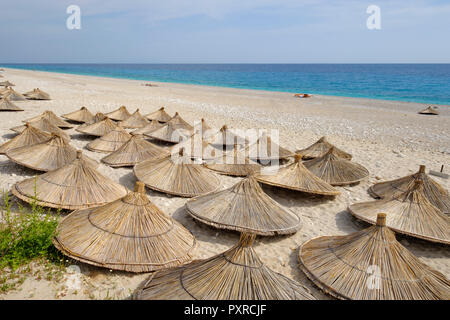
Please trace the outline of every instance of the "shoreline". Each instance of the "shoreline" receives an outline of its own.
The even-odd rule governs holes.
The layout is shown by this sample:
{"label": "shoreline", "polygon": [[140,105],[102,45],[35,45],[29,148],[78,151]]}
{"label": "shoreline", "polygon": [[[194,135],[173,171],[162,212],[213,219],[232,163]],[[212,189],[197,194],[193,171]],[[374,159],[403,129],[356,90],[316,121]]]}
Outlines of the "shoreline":
{"label": "shoreline", "polygon": [[[57,71],[59,72],[51,71],[39,70],[16,67],[1,67],[1,64],[0,67],[6,70],[17,70],[35,72],[41,72],[55,74],[68,75],[85,76],[99,78],[115,79],[136,81],[151,82],[155,84],[165,84],[174,85],[174,84],[190,86],[197,86],[211,88],[221,88],[241,90],[259,91],[260,92],[277,93],[294,94],[299,92],[285,90],[285,91],[272,90],[253,88],[249,88],[233,86],[216,85],[208,84],[198,84],[183,82],[177,82],[156,80],[138,79],[117,76],[95,75],[85,73],[65,72]],[[450,103],[436,103],[406,100],[400,100],[385,98],[358,96],[351,96],[330,94],[316,93],[313,91],[306,92],[307,93],[317,96],[331,97],[336,98],[361,99],[387,101],[401,103],[413,103],[425,105],[435,105],[441,107],[450,107]],[[65,65],[63,62],[61,65]]]}

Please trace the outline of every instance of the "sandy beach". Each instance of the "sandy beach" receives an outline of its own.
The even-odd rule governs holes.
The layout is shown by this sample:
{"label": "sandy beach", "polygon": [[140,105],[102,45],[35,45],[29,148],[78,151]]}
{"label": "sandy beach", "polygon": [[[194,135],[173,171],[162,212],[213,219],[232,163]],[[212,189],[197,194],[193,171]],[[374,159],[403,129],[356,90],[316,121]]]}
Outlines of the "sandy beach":
{"label": "sandy beach", "polygon": [[[5,68],[4,77],[15,84],[14,90],[23,93],[38,87],[51,95],[52,100],[15,102],[26,111],[1,113],[0,130],[0,144],[15,136],[10,128],[21,124],[22,120],[35,116],[46,110],[51,110],[58,115],[74,111],[85,105],[92,112],[110,112],[124,104],[131,113],[138,108],[144,115],[164,106],[171,116],[177,111],[190,124],[203,118],[212,126],[218,128],[225,124],[235,129],[278,129],[282,146],[292,151],[307,147],[322,136],[327,136],[329,141],[353,155],[353,161],[364,165],[370,172],[369,178],[354,186],[339,187],[341,196],[327,200],[269,187],[263,188],[271,197],[300,216],[303,226],[294,236],[258,237],[255,248],[264,263],[272,269],[305,285],[317,299],[332,299],[317,289],[298,267],[297,260],[298,247],[307,240],[321,235],[345,235],[369,226],[353,217],[345,210],[349,204],[372,199],[366,191],[374,183],[404,176],[416,172],[421,164],[438,172],[443,164],[445,172],[450,173],[450,106],[438,106],[440,116],[427,116],[416,114],[425,104],[316,95],[308,99],[294,98],[292,93],[286,93],[152,82],[152,87],[143,86],[146,81],[128,80],[20,70]],[[77,290],[67,288],[66,275],[58,280],[47,280],[29,274],[19,288],[0,295],[0,299],[126,299],[148,275],[113,271],[73,262],[81,268],[81,288]],[[148,196],[158,207],[188,228],[199,241],[194,254],[196,259],[203,259],[219,253],[233,246],[239,238],[239,234],[211,228],[193,220],[184,209],[187,199],[167,195],[146,189]],[[400,242],[423,262],[450,277],[450,249],[446,246],[398,235]],[[6,156],[0,156],[0,189],[9,191],[16,182],[36,175],[35,171],[11,162]],[[101,163],[98,170],[131,190],[137,180],[130,168],[111,168]],[[97,161],[105,155],[85,150],[85,146],[92,140],[71,129],[65,131],[72,136],[72,145]],[[240,178],[219,176],[224,188],[234,185]],[[449,191],[450,180],[437,177],[432,177]]]}

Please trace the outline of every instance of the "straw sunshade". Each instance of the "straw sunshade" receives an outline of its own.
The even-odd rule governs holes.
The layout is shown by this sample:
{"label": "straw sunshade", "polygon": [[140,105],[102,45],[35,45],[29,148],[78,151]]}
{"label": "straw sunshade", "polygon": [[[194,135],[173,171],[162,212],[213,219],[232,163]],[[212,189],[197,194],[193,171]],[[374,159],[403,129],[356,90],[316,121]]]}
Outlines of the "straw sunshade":
{"label": "straw sunshade", "polygon": [[16,85],[10,82],[11,81],[5,80],[7,81],[0,82],[0,86],[9,87],[15,86]]}
{"label": "straw sunshade", "polygon": [[[58,127],[50,122],[48,119],[44,118],[41,119],[36,121],[30,122],[28,124],[36,128],[49,133],[56,133],[61,136],[65,138],[66,140],[70,140],[70,136]],[[27,123],[23,125],[11,128],[11,130],[18,133],[22,133],[27,127]]]}
{"label": "straw sunshade", "polygon": [[26,101],[26,97],[12,89],[11,87],[8,87],[6,91],[5,89],[2,93],[2,97],[5,98],[9,98],[10,101]]}
{"label": "straw sunshade", "polygon": [[186,265],[179,267],[156,272],[138,289],[134,296],[135,299],[146,300],[154,300],[158,299],[167,300],[171,299],[194,300],[314,300],[308,289],[302,285],[268,268],[259,258],[253,247],[255,235],[242,234],[238,244],[232,248],[220,254],[204,260],[197,260]]}
{"label": "straw sunshade", "polygon": [[106,116],[112,120],[117,121],[123,121],[130,117],[131,115],[125,106],[121,106],[116,110],[106,114]]}
{"label": "straw sunshade", "polygon": [[300,217],[282,207],[265,193],[257,181],[252,177],[247,177],[230,188],[191,199],[186,204],[186,208],[192,217],[204,223],[217,228],[253,233],[258,235],[271,236],[281,234],[288,234],[295,233],[300,227]]}
{"label": "straw sunshade", "polygon": [[119,124],[111,131],[105,135],[91,142],[86,146],[88,150],[95,152],[108,153],[114,152],[122,146],[126,142],[131,138],[131,135]]}
{"label": "straw sunshade", "polygon": [[9,100],[10,99],[6,97],[1,99],[0,100],[0,111],[24,111],[23,109],[17,106]]}
{"label": "straw sunshade", "polygon": [[194,236],[178,222],[168,216],[152,203],[146,195],[144,184],[137,182],[135,190],[124,197],[113,202],[100,207],[76,211],[67,216],[58,226],[58,233],[53,242],[58,249],[71,258],[90,264],[111,269],[135,272],[149,272],[162,269],[179,266],[192,260],[191,254],[196,242]]}
{"label": "straw sunshade", "polygon": [[25,124],[25,129],[21,133],[5,143],[0,146],[0,154],[3,154],[9,150],[25,146],[29,146],[40,143],[47,140],[51,138],[51,134],[36,128],[29,124]]}
{"label": "straw sunshade", "polygon": [[110,119],[109,118],[105,118],[105,119],[95,123],[87,125],[85,124],[76,128],[76,131],[88,135],[101,137],[107,134],[113,130],[117,127],[117,124]]}
{"label": "straw sunshade", "polygon": [[156,121],[163,123],[165,123],[171,120],[172,117],[166,112],[164,107],[161,107],[161,108],[149,114],[145,115],[146,118],[151,121],[155,120]]}
{"label": "straw sunshade", "polygon": [[35,195],[35,187],[37,194],[37,204],[46,207],[58,208],[71,210],[82,209],[103,205],[123,197],[127,194],[127,189],[121,185],[100,174],[85,158],[79,150],[76,159],[71,163],[59,169],[16,183],[11,190],[14,195],[25,202],[33,202]]}
{"label": "straw sunshade", "polygon": [[25,120],[21,121],[25,123],[28,122],[33,122],[38,121],[42,119],[46,119],[50,121],[51,123],[60,128],[72,128],[75,126],[71,124],[62,119],[53,113],[52,111],[46,110],[41,114],[35,117]]}
{"label": "straw sunshade", "polygon": [[369,171],[361,165],[339,157],[336,152],[334,147],[331,147],[327,153],[320,157],[307,161],[303,163],[305,167],[317,176],[326,182],[334,186],[338,186],[356,183],[361,181],[369,175]]}
{"label": "straw sunshade", "polygon": [[33,91],[25,93],[24,96],[29,100],[50,100],[50,95],[46,93],[38,88],[37,88],[33,90]]}
{"label": "straw sunshade", "polygon": [[316,238],[308,241],[299,248],[299,266],[313,282],[327,293],[339,299],[370,300],[415,300],[450,299],[450,283],[443,274],[434,270],[422,262],[398,242],[393,231],[386,227],[386,214],[378,214],[376,225],[355,233],[344,236],[328,236]]}
{"label": "straw sunshade", "polygon": [[235,134],[225,125],[216,133],[216,134],[211,137],[209,141],[212,146],[222,149],[224,147],[233,147],[236,143],[241,146],[249,142],[245,139]]}
{"label": "straw sunshade", "polygon": [[139,109],[137,109],[130,117],[125,120],[121,122],[120,122],[123,127],[123,128],[134,129],[142,128],[149,124],[149,120],[148,120],[140,114]]}
{"label": "straw sunshade", "polygon": [[425,172],[425,166],[421,165],[418,172],[395,180],[378,183],[369,188],[369,193],[375,197],[382,198],[391,198],[396,196],[405,192],[413,185],[415,180],[419,179],[423,181],[423,189],[425,197],[435,206],[445,213],[450,213],[450,196],[447,190],[446,190],[438,183],[428,176]]}
{"label": "straw sunshade", "polygon": [[439,115],[439,112],[432,107],[430,106],[418,112],[419,114],[432,115]]}
{"label": "straw sunshade", "polygon": [[144,134],[148,137],[158,140],[166,142],[174,143],[178,143],[182,141],[187,139],[192,134],[192,130],[189,131],[173,123],[169,122],[159,129],[156,130],[146,134]]}
{"label": "straw sunshade", "polygon": [[63,118],[80,123],[89,123],[94,121],[94,116],[87,108],[83,106],[79,110],[66,114],[62,115]]}
{"label": "straw sunshade", "polygon": [[124,144],[118,149],[116,151],[105,157],[100,161],[112,167],[120,167],[133,166],[138,163],[148,159],[153,159],[163,157],[170,155],[168,151],[153,144],[145,140],[141,134],[133,136]]}
{"label": "straw sunshade", "polygon": [[[67,140],[57,134],[53,133],[49,140],[29,146],[25,146],[7,151],[6,155],[11,161],[32,169],[40,171],[51,171],[62,167],[74,161],[77,156],[77,150],[71,146]],[[85,159],[92,166],[97,167],[98,163],[86,156]]]}
{"label": "straw sunshade", "polygon": [[349,212],[356,217],[362,220],[372,224],[376,223],[376,216],[375,212],[386,212],[389,217],[389,221],[388,226],[396,232],[427,240],[446,244],[450,244],[450,218],[429,202],[424,194],[423,181],[419,179],[405,192],[390,199],[378,200],[353,204],[348,207]]}
{"label": "straw sunshade", "polygon": [[295,152],[302,155],[303,159],[308,160],[306,159],[311,159],[315,158],[320,157],[326,153],[327,152],[328,152],[331,147],[334,147],[335,153],[337,155],[342,158],[349,160],[351,160],[352,156],[346,152],[338,148],[331,144],[327,141],[326,137],[321,137],[319,140],[307,148],[306,149],[298,150]]}
{"label": "straw sunshade", "polygon": [[211,161],[207,161],[205,165],[207,168],[217,172],[221,174],[240,177],[244,177],[253,174],[260,173],[261,165],[255,161],[249,159],[247,154],[245,150],[239,149],[239,146],[236,144],[232,150],[226,152],[222,155]]}
{"label": "straw sunshade", "polygon": [[280,146],[276,143],[272,142],[271,138],[264,131],[263,133],[257,140],[257,141],[250,145],[246,148],[249,154],[249,158],[257,160],[264,161],[279,159],[285,159],[294,155],[294,153]]}
{"label": "straw sunshade", "polygon": [[164,126],[165,125],[156,120],[150,120],[152,121],[145,126],[136,130],[130,133],[133,135],[139,135],[148,134]]}
{"label": "straw sunshade", "polygon": [[211,160],[217,157],[216,153],[219,151],[217,149],[211,146],[204,140],[203,140],[199,134],[193,134],[192,136],[170,148],[170,152],[173,154],[178,153],[182,149],[184,149],[184,154],[192,159],[203,160]]}
{"label": "straw sunshade", "polygon": [[264,174],[256,175],[257,180],[265,184],[312,194],[335,196],[340,194],[340,192],[326,182],[316,176],[311,172],[302,164],[300,155],[296,155],[293,163],[284,167],[280,167],[276,173],[263,175]]}
{"label": "straw sunshade", "polygon": [[175,114],[167,123],[170,123],[174,125],[178,128],[180,128],[190,132],[193,132],[193,126],[191,125],[183,119],[181,117],[178,113],[177,111]]}
{"label": "straw sunshade", "polygon": [[134,168],[134,172],[137,178],[144,183],[151,189],[169,194],[185,197],[192,197],[202,195],[217,190],[220,186],[220,181],[216,175],[202,166],[193,163],[189,157],[184,155],[181,149],[179,155],[171,155],[162,158],[146,160],[137,164]]}

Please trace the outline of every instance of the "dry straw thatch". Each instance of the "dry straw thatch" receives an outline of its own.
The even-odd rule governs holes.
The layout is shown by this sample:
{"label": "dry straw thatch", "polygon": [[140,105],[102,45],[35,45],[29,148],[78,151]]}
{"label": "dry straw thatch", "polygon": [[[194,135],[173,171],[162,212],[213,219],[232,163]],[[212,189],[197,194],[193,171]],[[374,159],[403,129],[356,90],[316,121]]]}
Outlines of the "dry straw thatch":
{"label": "dry straw thatch", "polygon": [[47,140],[51,138],[51,134],[36,128],[29,124],[26,124],[24,130],[18,135],[0,146],[0,154],[3,154],[9,150],[25,146],[29,146],[40,143]]}
{"label": "dry straw thatch", "polygon": [[269,236],[295,233],[300,227],[300,218],[295,214],[290,211],[285,209],[266,194],[264,192],[258,182],[253,177],[249,177],[242,180],[230,188],[191,199],[186,204],[187,210],[192,217],[204,223],[217,228],[253,233],[258,235]]}
{"label": "dry straw thatch", "polygon": [[425,197],[435,206],[445,213],[450,213],[450,197],[449,192],[438,183],[428,176],[425,171],[426,167],[421,165],[418,172],[398,179],[375,184],[369,188],[369,193],[376,198],[390,198],[395,197],[407,191],[413,185],[415,180],[419,179],[423,181],[423,189]]}
{"label": "dry straw thatch", "polygon": [[190,157],[191,159],[204,160],[211,160],[217,157],[218,150],[210,145],[198,134],[193,134],[193,135],[170,148],[170,152],[173,154],[178,153],[182,148],[185,155]]}
{"label": "dry straw thatch", "polygon": [[221,174],[240,177],[244,177],[250,175],[260,173],[261,165],[255,161],[251,160],[246,153],[245,149],[240,149],[236,143],[232,150],[226,152],[211,161],[207,161],[205,165],[207,168],[217,172]]}
{"label": "dry straw thatch", "polygon": [[428,106],[427,108],[422,110],[418,112],[419,114],[430,115],[439,115],[439,112],[432,107],[433,106]]}
{"label": "dry straw thatch", "polygon": [[22,133],[27,127],[27,124],[42,131],[49,133],[56,133],[61,136],[70,141],[70,136],[58,127],[50,122],[47,118],[42,118],[42,119],[35,121],[27,123],[24,125],[18,126],[10,129],[13,131],[18,133]]}
{"label": "dry straw thatch", "polygon": [[161,108],[153,112],[146,115],[145,116],[147,120],[153,121],[153,120],[157,121],[161,123],[165,123],[171,120],[172,117],[166,112],[164,107],[161,107]]}
{"label": "dry straw thatch", "polygon": [[11,101],[26,101],[26,97],[16,91],[10,87],[7,88],[7,89],[2,92],[2,98],[7,98]]}
{"label": "dry straw thatch", "polygon": [[51,111],[50,110],[46,110],[41,114],[35,117],[25,120],[21,121],[25,123],[38,121],[42,119],[46,119],[48,120],[54,125],[60,128],[66,129],[73,128],[74,126],[56,115]]}
{"label": "dry straw thatch", "polygon": [[192,135],[192,131],[188,131],[185,129],[175,124],[169,122],[159,129],[146,134],[145,135],[150,138],[166,142],[174,143],[178,143],[184,140],[188,139],[189,136]]}
{"label": "dry straw thatch", "polygon": [[1,99],[0,100],[0,112],[3,111],[23,111],[25,110],[21,108],[16,105],[9,100],[10,99],[6,97]]}
{"label": "dry straw thatch", "polygon": [[338,186],[352,184],[359,182],[369,176],[369,171],[361,165],[339,157],[334,147],[331,147],[327,153],[320,157],[307,161],[303,163],[305,167],[321,179],[334,186]]}
{"label": "dry straw thatch", "polygon": [[0,86],[7,87],[11,87],[16,85],[10,82],[11,81],[5,80],[7,81],[0,82]]}
{"label": "dry straw thatch", "polygon": [[133,192],[118,200],[100,207],[75,211],[65,218],[58,226],[57,235],[54,239],[54,245],[66,255],[74,259],[90,264],[111,269],[135,272],[148,272],[182,265],[192,259],[191,254],[196,242],[194,236],[178,222],[168,216],[152,203],[146,195],[144,185],[138,181]]}
{"label": "dry straw thatch", "polygon": [[362,220],[372,224],[376,223],[376,216],[375,212],[386,212],[389,217],[389,221],[388,226],[396,232],[427,240],[446,244],[450,244],[450,218],[429,202],[424,194],[423,181],[418,179],[407,191],[392,198],[388,199],[365,202],[353,204],[348,207],[349,212],[356,217]]}
{"label": "dry straw thatch", "polygon": [[147,125],[141,128],[135,130],[130,133],[133,135],[141,135],[148,134],[164,126],[164,124],[156,120],[151,120]]}
{"label": "dry straw thatch", "polygon": [[210,137],[208,142],[213,146],[220,149],[224,148],[233,147],[236,143],[240,146],[244,146],[248,142],[244,137],[240,137],[240,136],[232,132],[227,126],[228,125],[223,125],[221,129],[215,134]]}
{"label": "dry straw thatch", "polygon": [[[67,140],[57,134],[53,133],[49,140],[36,144],[13,149],[6,152],[6,156],[12,161],[29,168],[40,171],[51,171],[62,167],[74,161],[77,156],[77,150],[69,144]],[[96,167],[99,163],[87,157],[84,159],[89,162],[92,166]]]}
{"label": "dry straw thatch", "polygon": [[131,115],[125,106],[122,106],[118,108],[118,109],[106,114],[107,117],[112,120],[117,121],[123,121],[130,117]]}
{"label": "dry straw thatch", "polygon": [[121,122],[120,122],[123,128],[134,129],[142,128],[149,124],[151,122],[144,117],[140,114],[139,109],[137,109],[132,115],[125,120]]}
{"label": "dry straw thatch", "polygon": [[263,162],[278,159],[285,159],[294,155],[293,152],[278,145],[277,143],[273,142],[271,138],[264,131],[261,136],[254,143],[247,146],[246,149],[248,151],[250,159],[259,160]]}
{"label": "dry straw thatch", "polygon": [[179,155],[170,155],[162,158],[146,160],[137,164],[134,168],[134,172],[137,178],[144,183],[151,189],[165,193],[185,197],[192,197],[202,195],[217,190],[220,185],[220,181],[216,175],[202,166],[197,164],[193,163],[190,157],[184,155],[181,149]]}
{"label": "dry straw thatch", "polygon": [[105,135],[87,144],[86,148],[91,151],[95,152],[106,153],[110,153],[115,151],[118,149],[132,137],[127,131],[123,129],[121,125],[119,124],[111,131]]}
{"label": "dry straw thatch", "polygon": [[66,114],[62,115],[62,118],[64,118],[68,120],[73,121],[80,123],[90,123],[94,121],[94,116],[87,108],[83,106],[79,110]]}
{"label": "dry straw thatch", "polygon": [[96,136],[100,137],[105,135],[112,131],[112,130],[116,129],[117,125],[116,123],[108,118],[104,118],[103,120],[96,122],[95,123],[86,125],[86,124],[82,125],[77,128],[76,127],[76,131],[86,135]]}
{"label": "dry straw thatch", "polygon": [[327,141],[326,137],[321,137],[319,140],[307,148],[306,149],[298,150],[295,152],[302,155],[303,159],[307,160],[308,159],[313,159],[321,156],[328,152],[331,147],[334,147],[335,153],[337,155],[342,158],[349,160],[351,160],[352,156],[348,153],[342,150],[331,144]]}
{"label": "dry straw thatch", "polygon": [[38,88],[36,88],[31,91],[24,94],[25,97],[29,100],[51,100],[50,95],[47,93],[43,91]]}
{"label": "dry straw thatch", "polygon": [[37,204],[42,206],[72,210],[83,209],[103,205],[123,197],[127,194],[127,189],[121,185],[100,174],[90,163],[86,161],[80,150],[78,151],[76,159],[71,163],[59,169],[16,183],[11,190],[15,196],[24,201],[30,203],[34,201],[36,189]]}
{"label": "dry straw thatch", "polygon": [[189,132],[193,132],[193,126],[191,125],[182,118],[181,117],[177,111],[175,114],[167,123],[170,123],[177,127],[179,129],[184,129],[184,130]]}
{"label": "dry straw thatch", "polygon": [[450,283],[444,275],[434,270],[423,263],[396,240],[395,235],[385,224],[386,214],[379,214],[377,218],[377,224],[366,229],[346,236],[328,236],[316,238],[308,241],[299,248],[299,266],[313,282],[327,293],[339,299],[370,300],[415,300],[450,299]]}
{"label": "dry straw thatch", "polygon": [[117,150],[104,158],[100,161],[112,167],[122,167],[133,166],[138,163],[148,159],[154,159],[162,157],[165,157],[169,155],[168,151],[153,144],[145,140],[141,134],[133,136],[124,144]]}
{"label": "dry straw thatch", "polygon": [[314,300],[308,289],[302,285],[268,268],[259,258],[252,246],[256,235],[242,234],[238,244],[232,248],[220,254],[204,260],[197,260],[181,267],[155,272],[135,293],[134,298],[142,300],[170,299],[197,300]]}
{"label": "dry straw thatch", "polygon": [[270,174],[260,174],[255,176],[257,180],[265,184],[302,192],[312,194],[333,196],[341,194],[338,190],[316,176],[312,173],[302,164],[300,155],[296,155],[293,163],[284,167],[280,167],[276,173]]}

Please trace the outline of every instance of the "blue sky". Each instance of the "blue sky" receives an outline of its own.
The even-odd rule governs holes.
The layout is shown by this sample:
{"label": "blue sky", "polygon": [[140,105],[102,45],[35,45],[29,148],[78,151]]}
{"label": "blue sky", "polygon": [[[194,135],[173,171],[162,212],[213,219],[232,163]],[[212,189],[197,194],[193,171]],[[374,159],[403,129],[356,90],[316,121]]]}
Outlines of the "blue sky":
{"label": "blue sky", "polygon": [[[252,0],[135,0],[69,0],[15,0],[2,3],[0,14],[0,27],[2,31],[0,50],[0,62],[61,63],[256,63],[450,63],[450,1],[414,0],[345,0]],[[81,30],[67,30],[66,25],[66,8],[73,3],[81,8]],[[368,16],[366,10],[371,3],[381,8],[381,30],[367,30],[366,23]]]}

